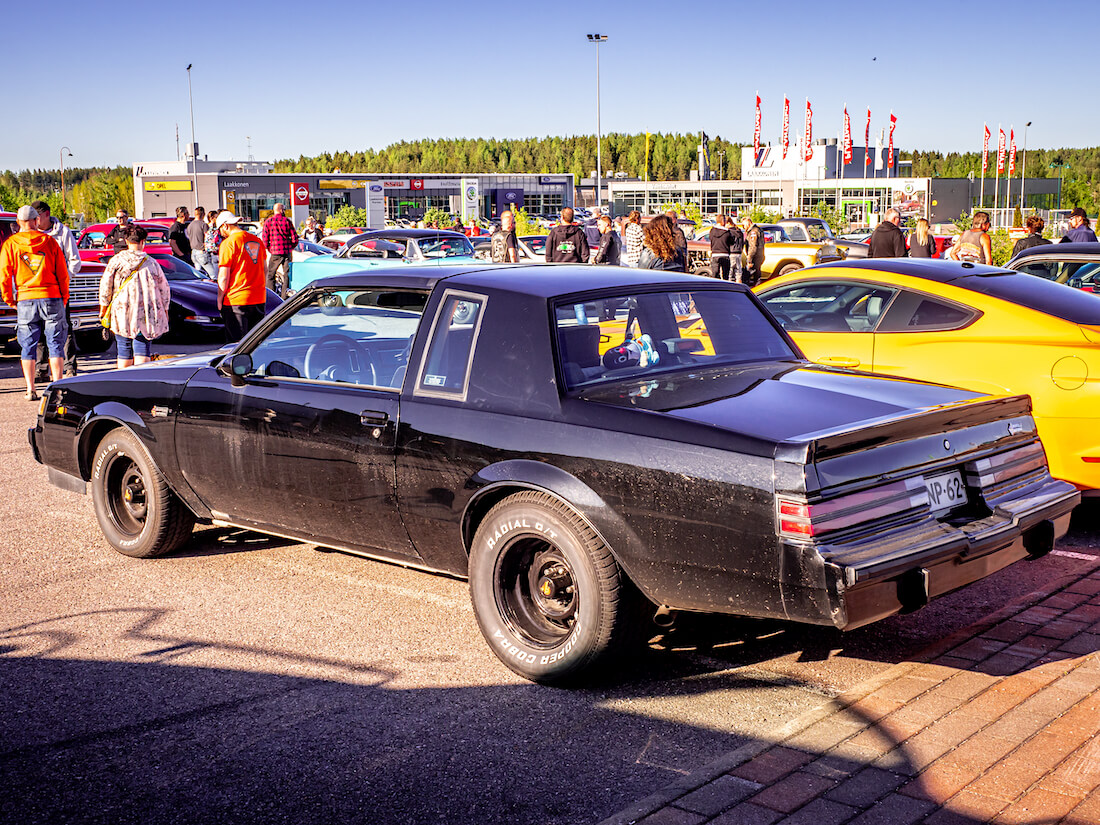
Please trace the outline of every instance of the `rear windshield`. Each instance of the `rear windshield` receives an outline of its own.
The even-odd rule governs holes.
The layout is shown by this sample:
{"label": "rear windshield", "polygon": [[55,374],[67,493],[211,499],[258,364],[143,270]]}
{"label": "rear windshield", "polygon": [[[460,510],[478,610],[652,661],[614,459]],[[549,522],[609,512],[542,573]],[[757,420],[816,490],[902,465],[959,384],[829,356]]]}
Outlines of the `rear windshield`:
{"label": "rear windshield", "polygon": [[1005,270],[979,275],[970,275],[964,278],[961,285],[976,292],[1024,306],[1073,323],[1092,326],[1100,325],[1100,296],[1040,278],[1027,273]]}
{"label": "rear windshield", "polygon": [[658,374],[765,360],[800,358],[768,316],[742,291],[711,289],[647,292],[597,297],[574,296],[556,303],[554,309],[560,371],[568,390]]}

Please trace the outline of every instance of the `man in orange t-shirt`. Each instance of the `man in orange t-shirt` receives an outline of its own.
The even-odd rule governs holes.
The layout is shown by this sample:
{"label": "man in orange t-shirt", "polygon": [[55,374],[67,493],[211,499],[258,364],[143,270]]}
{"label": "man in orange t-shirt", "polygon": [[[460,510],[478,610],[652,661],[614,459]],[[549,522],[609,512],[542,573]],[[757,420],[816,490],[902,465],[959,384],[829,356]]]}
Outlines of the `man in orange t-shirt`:
{"label": "man in orange t-shirt", "polygon": [[48,345],[50,374],[54,381],[61,379],[65,341],[67,334],[65,307],[69,297],[69,275],[64,254],[58,244],[51,236],[37,228],[38,213],[31,205],[23,205],[18,209],[17,222],[20,231],[7,239],[0,250],[0,299],[17,309],[17,337],[21,350],[21,366],[27,388],[25,399],[37,400],[35,384],[35,361],[38,342],[44,336]]}
{"label": "man in orange t-shirt", "polygon": [[218,213],[216,228],[223,238],[219,248],[219,265],[217,305],[225,323],[228,342],[240,341],[265,315],[266,299],[266,273],[267,251],[261,239],[243,230],[239,225],[240,217],[227,210]]}

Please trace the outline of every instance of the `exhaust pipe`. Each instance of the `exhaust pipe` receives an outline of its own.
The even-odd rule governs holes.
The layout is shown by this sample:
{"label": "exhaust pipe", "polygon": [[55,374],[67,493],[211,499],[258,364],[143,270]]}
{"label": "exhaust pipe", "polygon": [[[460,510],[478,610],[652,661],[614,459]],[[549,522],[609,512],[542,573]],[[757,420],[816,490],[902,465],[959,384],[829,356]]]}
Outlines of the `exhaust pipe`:
{"label": "exhaust pipe", "polygon": [[666,629],[672,627],[676,620],[677,612],[666,605],[660,605],[657,609],[653,617],[653,623],[658,626]]}

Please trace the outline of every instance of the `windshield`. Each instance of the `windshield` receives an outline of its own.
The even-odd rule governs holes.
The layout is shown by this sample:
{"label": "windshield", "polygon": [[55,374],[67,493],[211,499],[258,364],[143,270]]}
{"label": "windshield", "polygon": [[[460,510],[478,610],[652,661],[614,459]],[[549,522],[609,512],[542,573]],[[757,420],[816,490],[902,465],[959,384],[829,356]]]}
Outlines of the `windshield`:
{"label": "windshield", "polygon": [[523,236],[521,239],[531,250],[537,256],[541,256],[545,255],[546,240],[547,236]]}
{"label": "windshield", "polygon": [[444,258],[466,256],[471,256],[475,253],[467,237],[447,236],[445,237],[435,237],[421,238],[416,241],[423,255],[429,258]]}
{"label": "windshield", "polygon": [[173,255],[156,253],[151,255],[159,264],[168,281],[184,281],[209,280],[205,274],[201,274],[194,268]]}
{"label": "windshield", "polygon": [[812,241],[819,242],[832,239],[832,234],[828,226],[825,224],[812,223],[805,226]]}
{"label": "windshield", "polygon": [[704,288],[691,291],[646,292],[595,298],[573,297],[554,306],[560,369],[569,390],[612,381],[631,380],[653,374],[739,364],[752,361],[800,358],[768,317],[744,292],[717,288]]}

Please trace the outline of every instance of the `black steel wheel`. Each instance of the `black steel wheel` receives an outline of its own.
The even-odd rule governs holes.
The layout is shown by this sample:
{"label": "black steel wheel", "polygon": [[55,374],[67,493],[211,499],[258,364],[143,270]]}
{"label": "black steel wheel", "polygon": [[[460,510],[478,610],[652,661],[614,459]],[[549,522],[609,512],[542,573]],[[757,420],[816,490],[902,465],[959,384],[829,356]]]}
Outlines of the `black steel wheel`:
{"label": "black steel wheel", "polygon": [[531,681],[553,683],[583,675],[609,656],[626,637],[627,611],[624,606],[631,587],[606,545],[580,516],[553,496],[533,491],[514,494],[496,505],[480,524],[471,547],[469,566],[471,598],[481,630],[496,655],[512,670]]}
{"label": "black steel wheel", "polygon": [[194,516],[172,491],[147,452],[133,433],[125,429],[112,430],[100,443],[95,454],[91,477],[92,494],[97,519],[105,537],[115,550],[131,557],[148,558],[166,554],[178,548],[191,534],[194,524]]}

